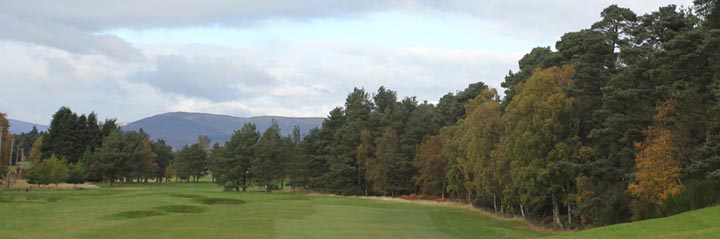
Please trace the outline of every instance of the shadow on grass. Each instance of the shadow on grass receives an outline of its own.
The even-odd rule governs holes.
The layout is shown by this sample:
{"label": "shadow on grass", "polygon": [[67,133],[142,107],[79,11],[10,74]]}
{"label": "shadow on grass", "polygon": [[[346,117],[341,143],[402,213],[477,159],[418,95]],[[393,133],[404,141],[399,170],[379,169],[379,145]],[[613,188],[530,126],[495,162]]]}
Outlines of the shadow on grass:
{"label": "shadow on grass", "polygon": [[306,200],[310,200],[311,198],[309,196],[299,195],[291,195],[293,196],[282,197],[274,199],[275,200],[288,200],[293,201],[298,200],[302,201]]}
{"label": "shadow on grass", "polygon": [[197,201],[204,204],[213,205],[232,205],[243,204],[246,202],[242,200],[233,199],[221,198],[199,198],[201,199],[197,199]]}
{"label": "shadow on grass", "polygon": [[206,198],[207,196],[196,194],[172,194],[171,196],[175,197],[186,198]]}
{"label": "shadow on grass", "polygon": [[164,213],[156,211],[127,211],[119,213],[113,215],[113,217],[117,218],[128,219],[140,218],[165,215],[164,214]]}
{"label": "shadow on grass", "polygon": [[170,205],[166,206],[156,207],[156,209],[169,213],[200,213],[205,211],[207,209],[200,207],[196,206],[184,205]]}

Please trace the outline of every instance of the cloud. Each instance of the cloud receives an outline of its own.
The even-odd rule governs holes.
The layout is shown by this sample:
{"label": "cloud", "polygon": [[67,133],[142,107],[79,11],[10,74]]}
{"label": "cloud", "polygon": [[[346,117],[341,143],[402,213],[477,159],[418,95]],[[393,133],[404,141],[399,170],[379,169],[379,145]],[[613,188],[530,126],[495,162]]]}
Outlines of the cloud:
{"label": "cloud", "polygon": [[85,32],[96,32],[119,28],[142,29],[212,26],[241,27],[253,27],[267,23],[281,21],[309,21],[332,18],[359,18],[369,13],[388,11],[406,11],[421,15],[463,14],[470,17],[469,21],[476,21],[479,27],[526,37],[541,37],[537,35],[554,35],[586,27],[600,17],[600,10],[612,4],[618,4],[632,9],[640,13],[656,10],[659,6],[678,2],[690,5],[692,1],[650,0],[618,1],[609,0],[589,1],[559,0],[541,1],[537,0],[515,1],[494,0],[484,1],[452,0],[441,1],[431,0],[400,0],[396,1],[354,0],[345,1],[323,0],[302,1],[288,0],[218,0],[196,1],[156,0],[115,0],[103,1],[81,0],[41,0],[37,1],[0,1],[0,14],[15,15],[24,18],[70,26]]}
{"label": "cloud", "polygon": [[[342,105],[348,92],[354,87],[363,87],[371,93],[382,85],[399,92],[400,96],[417,96],[419,100],[437,101],[445,93],[464,89],[468,84],[481,81],[498,88],[508,70],[517,67],[517,61],[525,53],[501,48],[486,50],[450,50],[439,46],[435,48],[362,44],[316,41],[312,42],[271,41],[256,45],[239,45],[165,44],[153,45],[133,44],[114,35],[98,33],[114,29],[165,29],[195,27],[263,28],[266,24],[303,21],[312,25],[324,19],[362,19],[368,14],[391,11],[408,12],[420,17],[441,18],[448,16],[475,24],[478,30],[507,35],[515,39],[542,39],[542,43],[557,40],[562,33],[588,27],[593,22],[599,20],[600,10],[613,3],[607,0],[585,2],[556,0],[546,1],[462,1],[458,0],[342,1],[320,0],[305,1],[283,0],[250,1],[222,0],[211,1],[131,0],[92,1],[88,0],[40,0],[36,1],[0,1],[0,83],[5,90],[0,96],[0,109],[9,113],[10,117],[48,124],[51,116],[61,105],[70,106],[73,110],[86,113],[94,110],[102,117],[118,117],[120,121],[131,121],[167,111],[194,111],[242,116],[271,115],[302,116],[324,116],[335,106]],[[638,12],[646,12],[669,2],[644,0],[620,3]]]}
{"label": "cloud", "polygon": [[65,50],[69,52],[81,54],[99,54],[104,55],[125,61],[138,61],[143,59],[142,52],[127,42],[117,36],[104,34],[99,35],[83,31],[71,26],[40,20],[22,20],[13,16],[9,15],[0,14],[0,38],[31,43],[53,47]]}
{"label": "cloud", "polygon": [[673,0],[638,0],[628,1],[606,0],[583,1],[571,0],[534,0],[516,1],[496,0],[478,1],[458,0],[430,1],[409,1],[404,4],[404,9],[419,14],[462,14],[468,16],[467,20],[475,23],[479,28],[491,30],[516,37],[539,39],[558,39],[564,32],[575,31],[589,27],[592,23],[600,20],[600,12],[605,8],[613,4],[628,8],[640,15],[646,13],[657,10],[660,6],[671,4],[686,3],[691,5],[693,1]]}
{"label": "cloud", "polygon": [[18,13],[29,18],[46,20],[74,26],[87,31],[97,31],[116,28],[132,28],[139,29],[192,26],[222,25],[243,27],[257,24],[262,21],[270,19],[281,20],[308,20],[320,18],[343,17],[375,11],[380,11],[392,8],[399,4],[382,1],[343,1],[321,0],[306,1],[284,0],[267,0],[263,1],[245,0],[182,1],[168,0],[115,0],[103,1],[81,0],[57,1],[51,0],[29,1],[6,1],[0,2],[0,12],[8,14]]}
{"label": "cloud", "polygon": [[[425,0],[375,1],[356,0],[344,1],[322,0],[305,1],[285,0],[266,0],[262,1],[242,0],[179,1],[173,0],[118,0],[102,1],[80,0],[39,0],[35,1],[0,1],[0,38],[26,42],[53,47],[79,54],[101,54],[127,61],[138,61],[143,59],[143,54],[127,42],[113,35],[97,33],[118,29],[131,29],[140,30],[219,26],[235,28],[250,28],[287,21],[311,22],[316,20],[331,19],[361,18],[371,13],[393,11],[403,11],[425,16],[438,17],[460,15],[467,16],[466,21],[474,23],[480,29],[521,38],[541,40],[545,43],[556,39],[565,32],[585,28],[599,19],[600,11],[605,7],[616,2],[611,0],[589,1],[560,0],[542,1],[533,0],[519,1],[502,1],[498,0],[482,1],[450,0],[445,1]],[[678,2],[678,0],[636,0],[619,3],[639,12],[647,12],[659,6]]]}
{"label": "cloud", "polygon": [[199,56],[191,58],[179,55],[159,56],[155,61],[155,68],[147,71],[138,72],[129,77],[134,81],[146,83],[162,91],[187,97],[197,97],[210,100],[219,101],[248,98],[264,93],[263,90],[275,85],[275,79],[243,58],[237,56],[212,58]]}
{"label": "cloud", "polygon": [[0,83],[4,92],[0,95],[0,108],[12,118],[25,120],[37,123],[48,124],[53,113],[61,106],[69,106],[75,111],[83,113],[97,112],[101,118],[139,119],[155,112],[163,112],[165,107],[172,103],[173,99],[159,94],[154,88],[124,80],[128,74],[137,70],[140,66],[97,55],[79,55],[53,48],[0,40],[0,76]]}
{"label": "cloud", "polygon": [[354,87],[364,87],[370,92],[383,85],[399,92],[401,96],[417,96],[421,100],[435,101],[448,92],[464,89],[468,84],[481,81],[498,88],[508,70],[515,67],[517,60],[525,53],[515,52],[464,51],[422,48],[393,48],[338,45],[302,45],[283,49],[279,51],[262,51],[272,56],[269,61],[274,63],[268,66],[269,72],[282,81],[307,86],[322,86],[317,90],[305,89],[306,95],[319,95],[326,99],[333,99],[338,105],[342,103],[346,94]]}

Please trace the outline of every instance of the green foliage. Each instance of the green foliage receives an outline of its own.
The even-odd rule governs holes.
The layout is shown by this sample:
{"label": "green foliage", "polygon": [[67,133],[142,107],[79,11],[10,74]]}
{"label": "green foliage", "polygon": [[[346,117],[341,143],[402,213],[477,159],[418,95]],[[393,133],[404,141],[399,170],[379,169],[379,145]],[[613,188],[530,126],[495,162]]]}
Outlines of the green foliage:
{"label": "green foliage", "polygon": [[447,164],[447,159],[442,154],[442,142],[439,136],[426,136],[418,147],[417,153],[414,159],[414,165],[418,170],[418,174],[413,178],[415,185],[419,187],[421,193],[425,195],[440,196],[444,198],[446,189],[446,180],[445,176]]}
{"label": "green foliage", "polygon": [[40,136],[42,137],[38,137],[33,143],[32,146],[29,151],[28,160],[31,162],[36,164],[40,162],[42,155],[40,149],[41,151],[44,136]]}
{"label": "green foliage", "polygon": [[507,128],[503,137],[505,154],[511,161],[511,174],[514,188],[519,192],[521,204],[535,213],[540,213],[540,208],[550,203],[555,224],[562,226],[559,216],[559,210],[561,202],[573,188],[568,184],[568,180],[572,181],[575,175],[568,175],[563,168],[563,161],[571,160],[575,158],[573,146],[575,146],[575,130],[569,122],[575,122],[573,111],[574,105],[573,99],[569,98],[565,90],[572,85],[572,78],[574,71],[570,65],[562,68],[555,67],[544,70],[536,70],[527,82],[522,83],[516,87],[517,94],[507,107],[505,117]]}
{"label": "green foliage", "polygon": [[688,211],[700,209],[710,206],[714,206],[720,203],[720,182],[716,181],[703,181],[693,181],[685,183],[683,191],[680,194],[674,195],[666,199],[658,209],[652,212],[657,216],[669,216]]}
{"label": "green foliage", "polygon": [[[611,5],[600,13],[601,19],[584,30],[564,34],[553,47],[536,47],[518,61],[519,71],[508,73],[504,80],[505,96],[501,101],[496,91],[481,82],[472,83],[464,90],[444,95],[436,105],[419,101],[414,97],[398,98],[398,93],[382,86],[373,95],[358,87],[349,93],[343,106],[332,110],[319,129],[315,129],[303,137],[297,127],[286,138],[280,135],[276,122],[261,135],[254,125],[245,125],[224,145],[211,146],[208,137],[199,137],[197,144],[185,147],[171,157],[171,149],[161,141],[152,143],[143,131],[131,133],[119,132],[113,119],[98,124],[95,114],[77,116],[64,106],[56,113],[48,136],[35,144],[46,157],[54,153],[75,163],[81,156],[93,175],[113,182],[178,176],[184,180],[197,179],[210,170],[217,183],[229,190],[243,191],[254,183],[269,191],[289,185],[293,188],[304,187],[319,191],[347,195],[397,195],[419,193],[454,197],[502,213],[514,214],[560,227],[583,227],[625,222],[637,218],[669,215],[717,203],[716,185],[720,179],[720,40],[717,0],[695,0],[695,13],[670,4],[640,17],[627,8]],[[655,105],[671,97],[677,105],[677,112],[668,118],[666,150],[635,147],[636,143],[654,139],[642,131],[653,125],[653,116],[659,113]],[[672,177],[658,177],[646,170],[656,164],[635,164],[638,158],[654,158],[652,152],[671,152],[682,161],[673,166]],[[674,186],[673,192],[641,203],[644,193],[655,194],[652,185],[633,189],[636,193],[629,193],[628,186],[665,178],[664,185],[688,183],[685,192]],[[28,144],[32,134],[21,140]]]}
{"label": "green foliage", "polygon": [[165,173],[172,162],[173,156],[172,148],[169,144],[168,146],[165,141],[161,139],[159,139],[151,144],[152,151],[156,156],[155,164],[156,164],[154,175],[159,181],[162,181],[165,176]]}
{"label": "green foliage", "polygon": [[136,132],[112,131],[110,135],[104,138],[102,146],[95,152],[89,165],[91,174],[95,174],[110,182],[112,186],[115,181],[119,179],[123,182],[130,182],[134,179],[147,179],[155,176],[157,164],[156,162],[157,156],[152,150],[152,144],[148,136],[143,131]]}
{"label": "green foliage", "polygon": [[265,131],[260,138],[257,147],[257,153],[252,164],[252,168],[251,170],[258,184],[264,187],[268,193],[277,187],[275,183],[284,179],[282,174],[285,164],[283,154],[280,150],[283,146],[282,139],[280,135],[280,130],[277,122],[273,120],[271,127],[265,130]]}
{"label": "green foliage", "polygon": [[[18,162],[22,159],[26,159],[29,155],[34,143],[36,142],[38,138],[42,137],[46,133],[42,132],[39,132],[35,126],[33,126],[32,130],[28,132],[25,132],[15,136],[15,151],[13,155],[14,161],[18,161]],[[15,154],[17,156],[15,159]],[[38,155],[39,160],[40,155]]]}
{"label": "green foliage", "polygon": [[394,196],[398,195],[404,191],[406,192],[410,189],[407,188],[409,178],[402,177],[408,174],[404,171],[410,169],[410,161],[401,154],[397,135],[394,129],[387,129],[383,134],[376,142],[377,147],[375,153],[376,157],[368,159],[366,163],[366,177],[372,187],[372,191],[385,195]]}
{"label": "green foliage", "polygon": [[41,148],[42,158],[47,158],[53,153],[59,157],[66,158],[72,163],[79,161],[87,148],[93,149],[97,147],[101,144],[102,137],[95,113],[91,113],[89,116],[81,115],[79,116],[71,111],[68,107],[61,107],[53,116],[48,133]]}
{"label": "green foliage", "polygon": [[38,164],[33,165],[28,174],[28,182],[30,183],[46,185],[52,184],[56,184],[67,181],[70,173],[66,162],[60,161],[54,154],[48,159],[44,160]]}
{"label": "green foliage", "polygon": [[180,151],[176,152],[173,163],[173,168],[176,174],[180,179],[190,181],[190,180],[197,181],[207,173],[208,161],[208,154],[201,144],[197,143],[190,146],[183,147]]}
{"label": "green foliage", "polygon": [[82,162],[77,162],[79,163],[72,164],[70,165],[69,170],[67,181],[67,183],[74,184],[81,184],[86,182],[89,176],[89,174],[87,168]]}
{"label": "green foliage", "polygon": [[246,123],[241,130],[236,130],[231,137],[230,141],[226,142],[224,147],[214,147],[211,156],[211,162],[209,166],[211,172],[216,179],[216,183],[222,185],[227,189],[239,191],[241,187],[244,192],[248,187],[251,181],[251,168],[253,160],[256,156],[256,151],[257,145],[260,135],[257,131],[255,125],[251,123]]}

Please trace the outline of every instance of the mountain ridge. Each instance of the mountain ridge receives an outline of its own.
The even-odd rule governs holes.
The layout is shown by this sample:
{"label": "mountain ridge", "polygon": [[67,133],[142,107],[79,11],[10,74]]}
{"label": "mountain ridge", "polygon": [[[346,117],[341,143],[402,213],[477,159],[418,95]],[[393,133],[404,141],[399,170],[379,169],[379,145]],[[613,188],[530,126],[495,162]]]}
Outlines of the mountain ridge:
{"label": "mountain ridge", "polygon": [[273,119],[277,121],[281,129],[281,134],[286,135],[291,133],[294,126],[297,125],[300,129],[303,135],[307,134],[313,128],[320,127],[324,118],[318,117],[303,117],[269,116],[239,117],[219,114],[177,111],[179,112],[168,112],[144,118],[128,124],[121,129],[126,130],[133,130],[137,131],[141,129],[150,135],[152,139],[163,139],[176,150],[183,146],[195,143],[199,135],[205,135],[209,137],[213,143],[222,143],[230,139],[233,131],[241,129],[245,123],[254,123],[258,131],[262,132],[270,126]]}
{"label": "mountain ridge", "polygon": [[10,125],[9,129],[9,133],[13,134],[17,134],[26,133],[31,131],[33,127],[36,127],[38,131],[43,131],[47,132],[49,126],[20,120],[8,118],[8,121]]}

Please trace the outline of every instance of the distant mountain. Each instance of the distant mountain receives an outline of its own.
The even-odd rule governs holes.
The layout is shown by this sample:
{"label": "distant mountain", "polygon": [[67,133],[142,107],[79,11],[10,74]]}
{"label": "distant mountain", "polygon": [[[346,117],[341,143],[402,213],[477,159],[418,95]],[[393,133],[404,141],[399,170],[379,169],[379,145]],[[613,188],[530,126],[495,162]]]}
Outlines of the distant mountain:
{"label": "distant mountain", "polygon": [[283,136],[291,133],[294,126],[298,125],[303,135],[307,133],[313,128],[321,126],[323,118],[315,117],[304,118],[273,116],[264,116],[247,118],[201,113],[173,112],[153,116],[134,122],[128,124],[121,129],[126,130],[136,130],[142,129],[154,139],[163,139],[176,150],[187,144],[188,145],[195,143],[199,135],[206,135],[214,142],[222,143],[230,139],[233,131],[241,129],[244,124],[248,122],[253,122],[261,133],[271,125],[272,118],[277,121],[281,129],[281,133]]}
{"label": "distant mountain", "polygon": [[38,131],[47,131],[49,127],[45,125],[37,124],[18,120],[10,119],[8,119],[10,124],[9,132],[13,134],[17,134],[24,133],[31,131],[34,125],[36,127]]}

